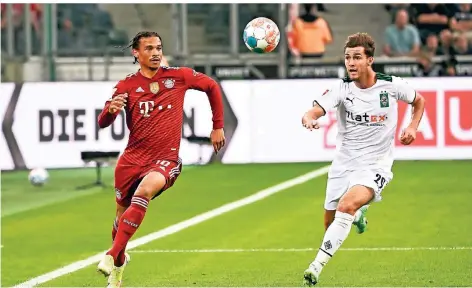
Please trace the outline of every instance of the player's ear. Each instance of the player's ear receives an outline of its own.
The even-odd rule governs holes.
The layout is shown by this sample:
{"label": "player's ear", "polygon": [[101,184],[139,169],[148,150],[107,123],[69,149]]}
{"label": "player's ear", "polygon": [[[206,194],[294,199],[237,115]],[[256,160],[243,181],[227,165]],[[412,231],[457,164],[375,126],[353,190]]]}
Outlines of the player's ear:
{"label": "player's ear", "polygon": [[373,57],[369,57],[368,60],[368,65],[371,66],[372,66],[374,58],[373,60]]}
{"label": "player's ear", "polygon": [[132,51],[133,56],[137,58],[138,58],[138,51],[134,49]]}

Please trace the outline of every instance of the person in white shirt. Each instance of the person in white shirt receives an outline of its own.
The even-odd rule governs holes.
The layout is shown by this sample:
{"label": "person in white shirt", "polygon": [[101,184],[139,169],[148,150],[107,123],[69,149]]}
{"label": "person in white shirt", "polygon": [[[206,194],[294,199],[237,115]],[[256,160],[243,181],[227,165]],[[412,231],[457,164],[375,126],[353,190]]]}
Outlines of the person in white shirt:
{"label": "person in white shirt", "polygon": [[369,203],[381,200],[381,192],[394,176],[391,170],[393,162],[394,139],[397,126],[397,101],[403,101],[412,105],[413,110],[411,122],[401,135],[401,143],[408,146],[415,140],[418,127],[424,112],[425,102],[424,97],[410,87],[406,81],[398,77],[377,73],[372,68],[375,42],[367,33],[358,33],[348,37],[344,48],[345,54],[345,66],[349,75],[338,81],[321,95],[315,97],[312,108],[306,112],[302,118],[302,125],[309,130],[320,128],[317,119],[325,115],[328,110],[337,108],[338,136],[337,152],[329,171],[325,203],[325,236],[315,259],[304,272],[305,284],[314,285],[319,281],[319,276],[322,270],[347,237],[353,224],[357,227],[358,233],[364,232],[367,224],[365,214]]}

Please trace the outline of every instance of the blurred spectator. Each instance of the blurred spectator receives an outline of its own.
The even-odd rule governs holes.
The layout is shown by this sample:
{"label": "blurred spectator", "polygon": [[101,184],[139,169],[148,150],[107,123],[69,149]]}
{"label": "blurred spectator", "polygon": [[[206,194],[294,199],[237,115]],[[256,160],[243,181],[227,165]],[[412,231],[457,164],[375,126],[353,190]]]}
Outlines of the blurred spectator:
{"label": "blurred spectator", "polygon": [[428,53],[420,53],[420,54],[417,60],[419,65],[417,70],[414,74],[418,77],[436,77],[440,75],[441,69],[439,66],[434,64],[431,57]]}
{"label": "blurred spectator", "polygon": [[465,34],[463,33],[462,33],[455,39],[454,48],[456,55],[472,55],[472,48]]}
{"label": "blurred spectator", "polygon": [[296,57],[321,57],[325,54],[326,45],[332,43],[332,34],[328,23],[322,18],[315,14],[316,9],[314,4],[304,4],[305,13],[296,18],[292,24],[292,29],[288,40],[291,53]]}
{"label": "blurred spectator", "polygon": [[459,31],[465,32],[472,31],[472,11],[471,4],[469,3],[463,3],[461,4],[457,4],[458,8],[455,12],[454,10],[453,19],[454,17],[453,29]]}
{"label": "blurred spectator", "polygon": [[[8,18],[6,14],[7,10],[7,4],[1,2],[1,30],[2,50],[6,50],[8,25],[12,25],[13,29],[14,47],[15,51],[14,52],[21,55],[25,53],[26,42],[25,37],[25,25],[24,21],[26,5],[18,3],[16,4],[12,4],[12,23],[7,23]],[[31,31],[31,35],[33,54],[38,54],[41,47],[40,43],[41,31],[42,4],[30,4],[29,7]]]}
{"label": "blurred spectator", "polygon": [[408,23],[408,13],[405,9],[401,9],[397,11],[395,23],[388,26],[385,31],[385,40],[384,53],[390,57],[407,56],[416,56],[420,49],[420,40],[419,33],[416,27]]}
{"label": "blurred spectator", "polygon": [[429,4],[413,4],[416,12],[416,24],[419,30],[422,42],[424,42],[427,36],[432,33],[438,35],[442,30],[451,28],[449,26],[451,18],[450,12],[447,9],[444,4],[427,3]]}
{"label": "blurred spectator", "polygon": [[450,30],[449,29],[445,29],[440,32],[440,37],[439,35],[440,40],[440,44],[437,51],[436,55],[455,55],[455,53],[453,45],[453,36]]}
{"label": "blurred spectator", "polygon": [[385,8],[389,13],[391,17],[391,22],[395,24],[397,12],[400,10],[405,10],[407,11],[409,16],[408,20],[409,24],[414,22],[414,18],[413,17],[414,15],[412,6],[408,3],[393,3],[389,4],[385,4]]}
{"label": "blurred spectator", "polygon": [[439,47],[439,41],[437,36],[433,34],[431,34],[427,37],[426,41],[426,45],[423,50],[425,51],[423,52],[427,54],[431,57],[433,57],[437,55]]}

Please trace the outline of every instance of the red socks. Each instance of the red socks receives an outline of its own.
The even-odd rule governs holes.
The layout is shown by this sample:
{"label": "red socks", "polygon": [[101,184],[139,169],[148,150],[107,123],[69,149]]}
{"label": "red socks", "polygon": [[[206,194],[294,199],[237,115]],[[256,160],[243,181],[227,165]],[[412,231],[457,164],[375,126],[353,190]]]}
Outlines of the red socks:
{"label": "red socks", "polygon": [[[130,239],[134,234],[142,222],[144,218],[148,205],[149,201],[147,198],[140,196],[133,196],[130,207],[125,211],[120,219],[116,235],[114,239],[112,248],[106,253],[112,256],[115,260],[115,266],[119,267],[123,265],[124,261],[124,252],[127,244]],[[113,237],[113,231],[112,234]]]}
{"label": "red socks", "polygon": [[[122,265],[123,262],[124,264],[125,258],[125,249],[123,249],[119,254],[117,258],[117,260],[115,260],[115,266]],[[115,218],[112,231],[112,244],[116,236],[118,229],[118,218]]]}

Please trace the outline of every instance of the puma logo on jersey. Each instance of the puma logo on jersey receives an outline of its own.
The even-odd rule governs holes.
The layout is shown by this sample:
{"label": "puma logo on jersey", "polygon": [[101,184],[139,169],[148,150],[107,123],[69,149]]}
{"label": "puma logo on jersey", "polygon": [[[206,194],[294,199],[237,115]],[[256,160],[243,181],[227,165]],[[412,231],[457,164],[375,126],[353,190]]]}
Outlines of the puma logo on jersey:
{"label": "puma logo on jersey", "polygon": [[351,98],[346,97],[346,100],[350,101],[353,106],[353,102],[354,98],[350,99]]}

